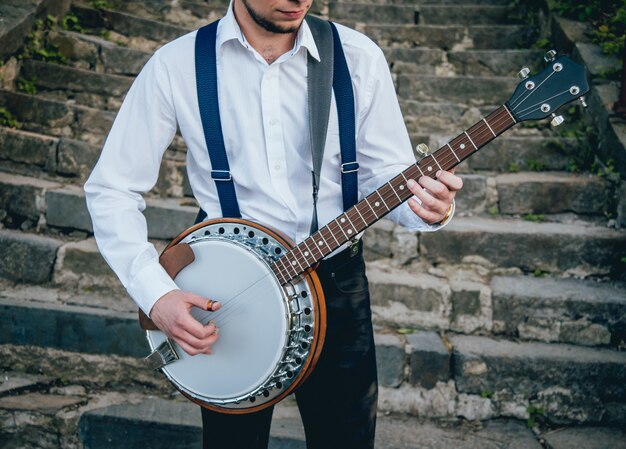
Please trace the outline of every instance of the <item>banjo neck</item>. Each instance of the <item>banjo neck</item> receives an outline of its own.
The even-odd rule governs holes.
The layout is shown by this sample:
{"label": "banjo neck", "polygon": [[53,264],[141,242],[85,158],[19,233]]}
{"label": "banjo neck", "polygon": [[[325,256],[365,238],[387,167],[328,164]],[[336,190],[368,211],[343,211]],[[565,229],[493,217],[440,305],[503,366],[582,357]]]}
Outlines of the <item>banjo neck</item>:
{"label": "banjo neck", "polygon": [[439,170],[448,170],[456,166],[517,123],[507,106],[503,105],[434,152],[413,164],[345,212],[307,238],[275,262],[271,267],[282,285],[300,275],[337,249],[356,238],[358,234],[362,232],[413,196],[406,186],[408,179],[418,180],[421,176],[428,176],[434,179]]}

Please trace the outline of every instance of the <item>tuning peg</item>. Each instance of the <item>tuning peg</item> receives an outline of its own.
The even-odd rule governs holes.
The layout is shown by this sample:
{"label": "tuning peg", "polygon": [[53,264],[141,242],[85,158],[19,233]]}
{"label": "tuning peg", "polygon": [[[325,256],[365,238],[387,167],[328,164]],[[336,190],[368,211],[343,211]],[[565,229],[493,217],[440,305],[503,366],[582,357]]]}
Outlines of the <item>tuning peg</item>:
{"label": "tuning peg", "polygon": [[564,119],[562,115],[557,116],[554,113],[550,115],[553,117],[551,121],[551,125],[552,127],[556,127],[560,125],[564,122]]}
{"label": "tuning peg", "polygon": [[582,96],[578,98],[580,99],[579,100],[583,108],[587,108],[588,106],[585,100],[585,98],[586,97]]}
{"label": "tuning peg", "polygon": [[530,69],[527,67],[523,67],[518,73],[518,77],[523,80],[527,78],[530,73]]}
{"label": "tuning peg", "polygon": [[545,62],[551,62],[555,60],[556,58],[557,52],[554,50],[550,50],[545,53],[544,58]]}
{"label": "tuning peg", "polygon": [[416,151],[422,155],[423,156],[427,156],[430,152],[429,146],[423,143],[421,143],[416,146]]}

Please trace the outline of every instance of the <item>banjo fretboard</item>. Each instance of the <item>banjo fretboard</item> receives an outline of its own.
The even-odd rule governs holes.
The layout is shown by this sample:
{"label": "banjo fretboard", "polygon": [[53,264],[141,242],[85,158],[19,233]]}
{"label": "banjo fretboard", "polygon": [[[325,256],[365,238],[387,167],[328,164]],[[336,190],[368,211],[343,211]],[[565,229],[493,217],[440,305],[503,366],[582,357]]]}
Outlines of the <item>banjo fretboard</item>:
{"label": "banjo fretboard", "polygon": [[274,263],[272,268],[281,284],[285,284],[305,271],[334,251],[353,239],[359,234],[407,200],[413,195],[405,185],[409,179],[417,180],[424,175],[435,179],[438,170],[450,170],[508,129],[517,123],[506,106],[502,106],[434,152],[409,167],[355,205],[310,236]]}

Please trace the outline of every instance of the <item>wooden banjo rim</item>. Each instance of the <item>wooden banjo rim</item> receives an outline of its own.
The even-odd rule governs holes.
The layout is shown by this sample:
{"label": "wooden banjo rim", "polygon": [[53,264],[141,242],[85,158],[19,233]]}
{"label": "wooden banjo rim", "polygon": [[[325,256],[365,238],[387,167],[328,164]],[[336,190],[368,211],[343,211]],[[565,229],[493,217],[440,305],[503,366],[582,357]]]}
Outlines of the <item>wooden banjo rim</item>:
{"label": "wooden banjo rim", "polygon": [[[313,269],[308,269],[302,275],[311,289],[314,302],[318,305],[315,309],[315,319],[314,336],[310,351],[311,353],[298,375],[287,389],[271,400],[259,405],[242,409],[231,409],[210,404],[198,399],[183,391],[174,384],[181,394],[191,401],[206,409],[225,414],[247,414],[260,411],[276,404],[292,392],[307,379],[317,364],[323,348],[326,332],[326,311],[324,294],[319,278]],[[179,243],[188,235],[208,225],[223,223],[235,223],[260,229],[281,243],[287,248],[291,249],[296,246],[289,238],[279,231],[261,224],[243,219],[229,218],[217,218],[199,223],[187,229],[177,236],[167,245],[162,254],[172,247]]]}

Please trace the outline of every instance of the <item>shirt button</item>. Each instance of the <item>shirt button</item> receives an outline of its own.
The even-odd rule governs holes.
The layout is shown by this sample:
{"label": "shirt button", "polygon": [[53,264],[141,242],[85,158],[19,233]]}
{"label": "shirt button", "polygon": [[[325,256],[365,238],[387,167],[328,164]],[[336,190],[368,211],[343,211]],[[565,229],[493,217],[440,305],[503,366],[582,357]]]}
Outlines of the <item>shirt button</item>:
{"label": "shirt button", "polygon": [[278,122],[277,119],[271,119],[269,122],[269,123],[271,126],[275,126]]}
{"label": "shirt button", "polygon": [[274,166],[275,170],[279,170],[281,169],[281,165],[276,165]]}

